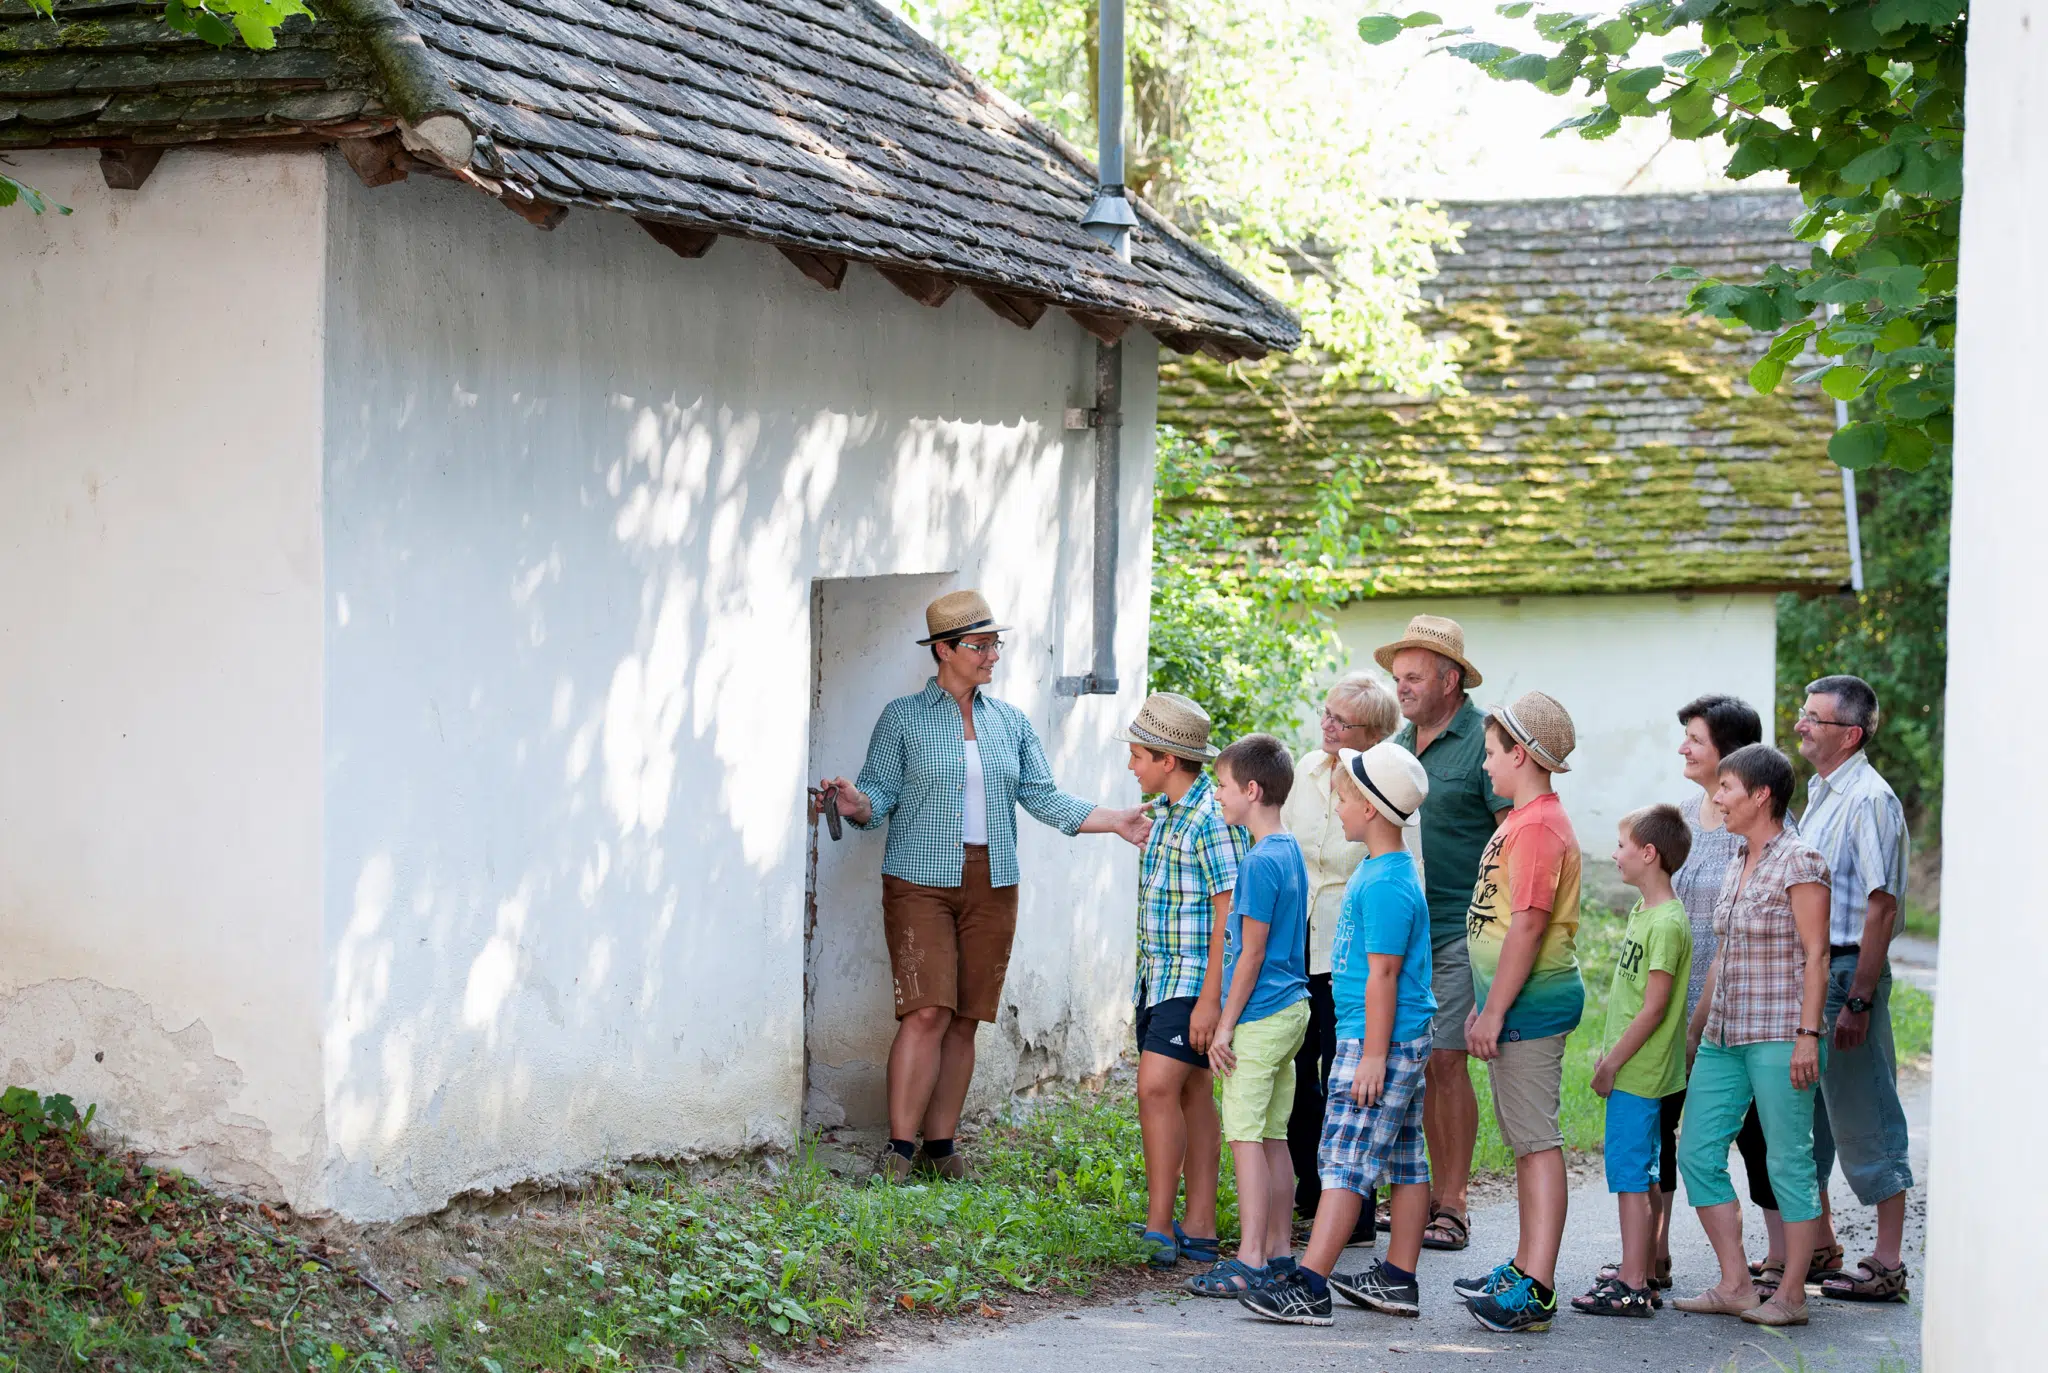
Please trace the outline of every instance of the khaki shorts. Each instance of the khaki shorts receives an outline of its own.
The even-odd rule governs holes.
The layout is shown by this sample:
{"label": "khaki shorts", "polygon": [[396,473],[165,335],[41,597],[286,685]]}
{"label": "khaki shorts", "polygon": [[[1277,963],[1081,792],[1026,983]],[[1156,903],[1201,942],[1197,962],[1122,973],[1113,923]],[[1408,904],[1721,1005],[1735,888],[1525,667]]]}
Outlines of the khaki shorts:
{"label": "khaki shorts", "polygon": [[1499,1055],[1488,1066],[1494,1110],[1501,1137],[1517,1158],[1564,1146],[1559,1121],[1562,1068],[1566,1036],[1561,1034],[1533,1039],[1499,1042]]}
{"label": "khaki shorts", "polygon": [[944,1006],[962,1018],[985,1022],[995,1020],[1014,938],[1019,887],[991,887],[987,846],[969,845],[965,847],[962,886],[950,888],[925,886],[886,874],[883,878],[883,914],[894,984],[896,1018],[927,1007]]}
{"label": "khaki shorts", "polygon": [[1310,1001],[1306,998],[1257,1021],[1237,1025],[1230,1044],[1237,1058],[1236,1070],[1222,1082],[1220,1109],[1223,1140],[1234,1144],[1286,1139],[1296,1084],[1295,1056],[1299,1053],[1310,1019]]}
{"label": "khaki shorts", "polygon": [[1462,934],[1432,946],[1432,989],[1437,1005],[1431,1036],[1433,1050],[1466,1051],[1465,1027],[1468,1016],[1476,1008],[1467,938]]}

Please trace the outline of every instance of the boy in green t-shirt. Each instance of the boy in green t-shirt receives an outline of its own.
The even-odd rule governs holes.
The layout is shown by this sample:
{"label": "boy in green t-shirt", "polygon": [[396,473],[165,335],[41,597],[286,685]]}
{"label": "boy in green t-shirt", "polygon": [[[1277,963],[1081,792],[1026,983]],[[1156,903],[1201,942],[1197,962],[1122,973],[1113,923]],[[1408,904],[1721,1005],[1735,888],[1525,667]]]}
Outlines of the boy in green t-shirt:
{"label": "boy in green t-shirt", "polygon": [[1621,819],[1614,859],[1624,881],[1642,894],[1630,915],[1607,1001],[1603,1056],[1595,1067],[1592,1089],[1606,1100],[1605,1165],[1608,1187],[1618,1198],[1623,1252],[1619,1269],[1572,1303],[1587,1314],[1649,1318],[1655,1302],[1650,1285],[1655,1220],[1649,1192],[1656,1185],[1661,1099],[1685,1086],[1684,990],[1689,980],[1693,945],[1688,918],[1673,892],[1671,877],[1683,864],[1690,850],[1690,831],[1676,807],[1659,805],[1638,810]]}

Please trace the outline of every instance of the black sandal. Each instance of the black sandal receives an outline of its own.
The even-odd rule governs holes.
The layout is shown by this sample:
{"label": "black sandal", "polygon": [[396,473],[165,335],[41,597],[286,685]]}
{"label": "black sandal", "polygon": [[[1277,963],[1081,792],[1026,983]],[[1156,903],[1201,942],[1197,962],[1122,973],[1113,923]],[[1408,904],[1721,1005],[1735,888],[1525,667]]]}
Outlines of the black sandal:
{"label": "black sandal", "polygon": [[1588,1293],[1571,1299],[1572,1308],[1584,1314],[1615,1317],[1650,1318],[1657,1303],[1655,1294],[1651,1288],[1634,1289],[1618,1279],[1598,1281]]}

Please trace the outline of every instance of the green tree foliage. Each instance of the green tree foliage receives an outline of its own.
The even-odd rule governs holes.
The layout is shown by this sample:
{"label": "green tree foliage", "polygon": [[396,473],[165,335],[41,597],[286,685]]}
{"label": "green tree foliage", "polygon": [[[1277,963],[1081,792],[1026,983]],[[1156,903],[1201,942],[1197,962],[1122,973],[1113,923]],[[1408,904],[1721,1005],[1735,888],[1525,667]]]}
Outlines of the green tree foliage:
{"label": "green tree foliage", "polygon": [[1148,688],[1180,692],[1200,702],[1213,718],[1217,737],[1225,742],[1259,730],[1296,738],[1321,682],[1345,660],[1330,613],[1342,595],[1357,591],[1355,565],[1400,522],[1363,502],[1368,460],[1347,454],[1323,488],[1315,520],[1302,534],[1254,543],[1227,508],[1224,489],[1249,483],[1218,454],[1223,435],[1190,436],[1162,428],[1154,493],[1154,578]]}
{"label": "green tree foliage", "polygon": [[[1449,221],[1434,205],[1400,202],[1379,190],[1375,171],[1410,154],[1387,125],[1387,86],[1359,74],[1345,0],[1127,0],[1126,181],[1149,202],[1297,312],[1333,383],[1369,377],[1392,389],[1415,393],[1456,387],[1450,348],[1419,333],[1409,317],[1438,252],[1454,239]],[[893,0],[908,17],[961,61],[1084,150],[1096,146],[1096,3],[1085,0]]]}
{"label": "green tree foliage", "polygon": [[[1479,39],[1452,43],[1445,50],[1503,80],[1524,81],[1561,96],[1578,87],[1593,107],[1553,128],[1599,139],[1629,118],[1659,119],[1676,139],[1721,138],[1732,151],[1726,173],[1735,179],[1777,169],[1798,186],[1809,208],[1793,228],[1813,248],[1803,268],[1774,267],[1756,283],[1726,283],[1681,264],[1670,275],[1693,280],[1691,308],[1775,335],[1749,376],[1758,391],[1773,391],[1790,367],[1818,358],[1800,379],[1818,378],[1836,398],[1865,400],[1864,415],[1830,441],[1829,455],[1844,467],[1919,469],[1950,454],[1963,119],[1965,0],[1636,0],[1615,16],[1538,9],[1532,22],[1541,47],[1533,52]],[[1387,43],[1436,17],[1369,15],[1358,28],[1367,43]],[[1519,20],[1536,8],[1519,0],[1498,13]],[[1637,51],[1652,42],[1676,47],[1659,55]]]}
{"label": "green tree foliage", "polygon": [[[266,50],[275,46],[277,30],[294,15],[313,15],[303,0],[195,0],[164,0],[164,21],[175,30],[193,35],[222,48],[238,40],[253,49]],[[0,171],[0,209],[19,203],[40,214],[53,207],[46,197],[20,181]],[[24,0],[30,8],[55,22],[59,0]],[[70,214],[68,207],[55,206],[59,213]]]}
{"label": "green tree foliage", "polygon": [[1866,588],[1862,593],[1808,600],[1789,595],[1780,598],[1778,613],[1778,736],[1789,742],[1807,682],[1832,673],[1849,672],[1867,679],[1877,691],[1883,713],[1881,728],[1869,748],[1870,757],[1898,793],[1923,841],[1938,833],[1943,770],[1948,554],[1946,534],[1952,487],[1951,462],[1944,456],[1915,471],[1878,469],[1859,478]]}

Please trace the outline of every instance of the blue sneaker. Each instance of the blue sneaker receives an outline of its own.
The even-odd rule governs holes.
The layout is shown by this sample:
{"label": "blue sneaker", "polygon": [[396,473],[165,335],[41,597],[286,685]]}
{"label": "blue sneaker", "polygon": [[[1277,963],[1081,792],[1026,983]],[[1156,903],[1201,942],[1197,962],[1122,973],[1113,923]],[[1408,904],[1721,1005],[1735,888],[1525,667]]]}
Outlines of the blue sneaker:
{"label": "blue sneaker", "polygon": [[1452,1284],[1455,1293],[1468,1302],[1479,1296],[1495,1294],[1510,1286],[1522,1276],[1511,1258],[1504,1261],[1483,1276],[1459,1279]]}
{"label": "blue sneaker", "polygon": [[1549,1330],[1557,1310],[1555,1294],[1546,1302],[1537,1296],[1533,1279],[1523,1276],[1509,1287],[1494,1293],[1477,1295],[1470,1300],[1469,1309],[1482,1326],[1500,1333],[1531,1333]]}

